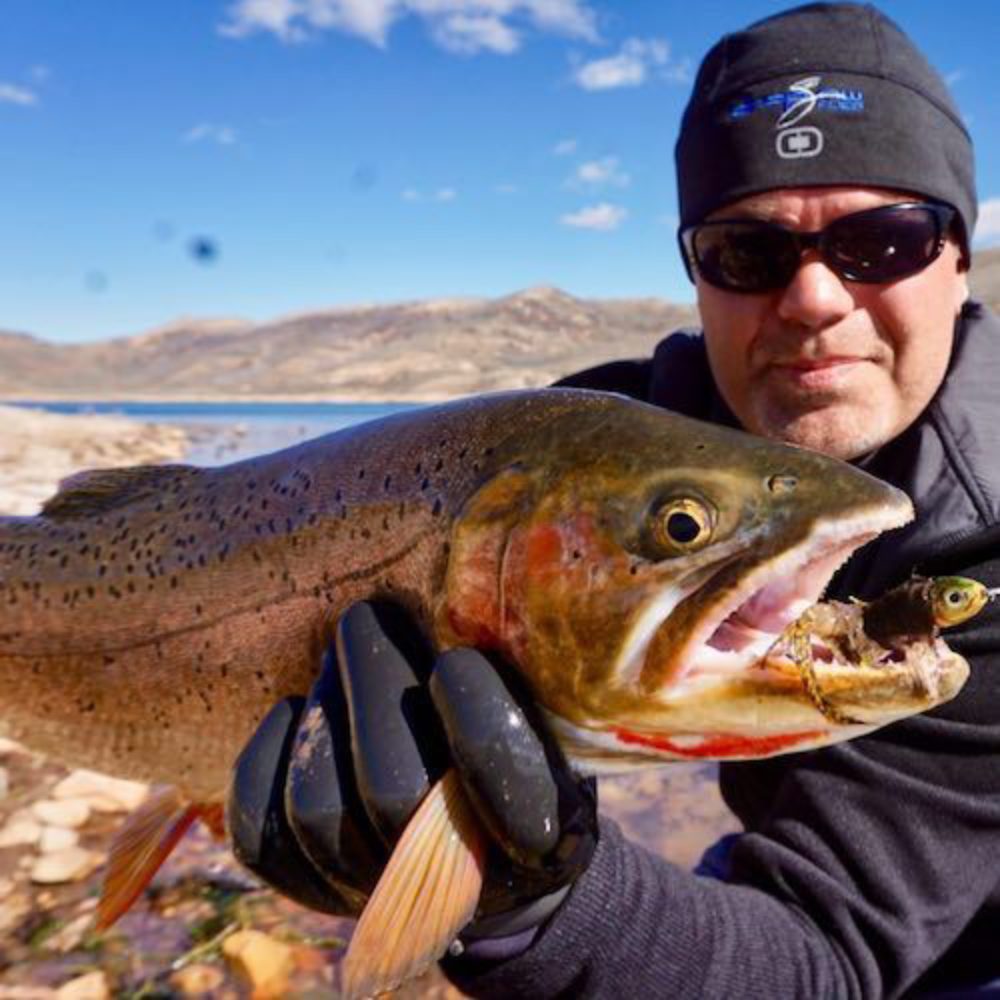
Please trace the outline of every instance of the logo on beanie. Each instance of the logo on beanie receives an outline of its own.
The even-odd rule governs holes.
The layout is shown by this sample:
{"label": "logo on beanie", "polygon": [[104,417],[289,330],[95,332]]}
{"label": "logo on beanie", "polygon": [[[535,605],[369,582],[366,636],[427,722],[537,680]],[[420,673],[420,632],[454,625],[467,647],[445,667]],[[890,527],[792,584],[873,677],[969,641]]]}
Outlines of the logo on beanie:
{"label": "logo on beanie", "polygon": [[781,112],[776,123],[775,151],[784,160],[819,156],[824,146],[824,133],[815,125],[799,124],[816,111],[848,113],[856,113],[864,110],[864,93],[859,90],[847,90],[840,88],[821,88],[822,78],[817,74],[793,82],[785,90],[753,98],[745,98],[735,103],[729,110],[729,119],[736,120],[750,116],[759,109],[780,108]]}

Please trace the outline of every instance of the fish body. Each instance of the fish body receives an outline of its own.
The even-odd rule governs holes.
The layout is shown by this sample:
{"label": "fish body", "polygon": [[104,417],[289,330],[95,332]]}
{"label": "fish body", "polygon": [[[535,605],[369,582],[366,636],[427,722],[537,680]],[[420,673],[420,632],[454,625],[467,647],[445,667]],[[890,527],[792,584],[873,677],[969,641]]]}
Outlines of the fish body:
{"label": "fish body", "polygon": [[[831,575],[859,544],[913,517],[906,495],[858,470],[820,455],[685,418],[620,396],[568,388],[483,396],[371,422],[265,456],[214,469],[170,466],[86,473],[70,478],[36,517],[0,517],[0,732],[59,760],[165,785],[127,824],[113,853],[98,918],[105,924],[124,911],[196,814],[217,823],[233,763],[257,725],[278,698],[308,692],[339,614],[358,599],[388,599],[406,607],[439,650],[467,644],[496,651],[522,672],[573,764],[582,771],[598,772],[674,759],[749,759],[836,742],[938,704],[959,691],[969,667],[945,649],[928,664],[936,683],[915,683],[905,664],[816,663],[806,679],[794,661],[768,654],[786,627],[818,599]],[[439,858],[414,879],[418,909],[388,904],[412,862],[391,862],[356,931],[348,973],[352,995],[386,989],[435,959],[475,909],[483,839],[453,777],[446,776],[419,809],[393,857]],[[464,872],[461,890],[434,891],[443,869]],[[384,947],[387,920],[402,928],[390,955]],[[424,912],[435,912],[433,941],[422,930]],[[428,837],[445,853],[422,850]]]}
{"label": "fish body", "polygon": [[[466,643],[502,651],[520,668],[574,751],[597,767],[622,747],[615,731],[631,734],[631,755],[655,750],[654,739],[788,734],[791,729],[821,733],[807,743],[835,738],[789,680],[746,672],[747,643],[708,642],[728,614],[757,615],[756,659],[794,615],[817,597],[830,574],[856,545],[912,516],[905,496],[865,474],[820,456],[690,420],[613,395],[575,390],[546,390],[480,397],[362,425],[269,455],[215,469],[169,466],[84,474],[71,480],[34,518],[0,518],[0,723],[8,735],[58,759],[143,780],[174,784],[192,801],[219,801],[239,749],[276,699],[309,690],[332,622],[347,605],[362,598],[389,598],[409,609],[440,648]],[[908,701],[900,687],[900,704],[869,719],[873,725],[929,706]],[[877,681],[893,686],[890,670]]]}

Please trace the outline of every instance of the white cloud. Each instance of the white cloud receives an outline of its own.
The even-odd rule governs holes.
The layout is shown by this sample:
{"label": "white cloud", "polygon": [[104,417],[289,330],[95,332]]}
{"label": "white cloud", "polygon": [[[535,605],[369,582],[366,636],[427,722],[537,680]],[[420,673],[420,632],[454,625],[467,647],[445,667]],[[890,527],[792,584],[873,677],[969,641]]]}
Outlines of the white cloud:
{"label": "white cloud", "polygon": [[448,187],[442,187],[427,195],[414,188],[406,188],[401,193],[401,197],[404,201],[413,202],[423,202],[430,201],[442,203],[455,200],[457,196],[457,192],[454,188]]}
{"label": "white cloud", "polygon": [[442,18],[432,23],[431,28],[432,36],[442,48],[461,54],[473,54],[481,50],[486,50],[501,54],[509,54],[517,50],[520,43],[519,35],[500,18],[494,15],[468,14],[459,12]]}
{"label": "white cloud", "polygon": [[202,123],[192,128],[182,137],[184,142],[190,143],[203,141],[214,142],[220,145],[233,145],[237,140],[237,132],[231,126],[221,125],[214,125],[210,123]]}
{"label": "white cloud", "polygon": [[577,67],[573,74],[574,83],[586,90],[594,91],[641,85],[652,75],[675,82],[687,81],[690,72],[688,63],[671,63],[669,45],[665,40],[653,38],[649,39],[630,38],[624,42],[617,54],[587,62]]}
{"label": "white cloud", "polygon": [[617,157],[608,156],[598,160],[585,162],[579,165],[570,182],[573,186],[580,186],[597,187],[605,185],[624,187],[630,183],[630,176],[619,168],[619,161]]}
{"label": "white cloud", "polygon": [[561,223],[571,227],[606,231],[616,229],[626,217],[627,212],[623,207],[604,202],[583,208],[575,213],[564,214],[560,219]]}
{"label": "white cloud", "polygon": [[980,202],[978,208],[979,212],[976,227],[974,241],[977,245],[985,245],[1000,242],[1000,195]]}
{"label": "white cloud", "polygon": [[302,41],[321,31],[339,31],[357,36],[379,47],[384,47],[393,24],[408,16],[416,16],[424,22],[435,42],[447,50],[467,55],[482,51],[506,54],[516,51],[521,44],[523,27],[588,41],[597,41],[596,16],[584,0],[236,0],[227,8],[227,19],[218,29],[223,35],[239,38],[258,32],[269,32],[286,42]]}
{"label": "white cloud", "polygon": [[302,40],[305,36],[304,30],[292,24],[301,14],[301,3],[297,0],[239,0],[226,11],[230,19],[219,26],[219,30],[221,34],[231,37],[240,38],[258,31],[270,31],[286,42]]}
{"label": "white cloud", "polygon": [[0,83],[0,103],[8,103],[26,107],[34,105],[38,103],[38,97],[36,93],[26,88],[6,83]]}
{"label": "white cloud", "polygon": [[572,155],[576,150],[578,144],[576,138],[567,138],[556,143],[552,150],[553,154],[559,156]]}

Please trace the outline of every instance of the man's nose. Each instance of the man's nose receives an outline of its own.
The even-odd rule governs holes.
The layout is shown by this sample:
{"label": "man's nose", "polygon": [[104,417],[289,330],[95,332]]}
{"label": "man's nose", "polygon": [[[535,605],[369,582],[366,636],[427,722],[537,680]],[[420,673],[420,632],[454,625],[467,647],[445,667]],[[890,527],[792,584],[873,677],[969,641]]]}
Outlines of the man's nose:
{"label": "man's nose", "polygon": [[810,252],[803,256],[801,263],[791,281],[781,293],[777,308],[779,316],[787,322],[799,324],[811,329],[826,326],[839,320],[852,311],[854,304],[853,296],[841,278],[827,266],[817,254]]}

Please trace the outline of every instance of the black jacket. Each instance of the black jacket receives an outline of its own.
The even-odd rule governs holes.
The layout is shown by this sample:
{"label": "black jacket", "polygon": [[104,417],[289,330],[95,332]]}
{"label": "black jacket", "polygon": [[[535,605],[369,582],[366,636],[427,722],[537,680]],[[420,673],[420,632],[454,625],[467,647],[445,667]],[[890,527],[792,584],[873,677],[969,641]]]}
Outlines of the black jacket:
{"label": "black jacket", "polygon": [[[959,697],[945,706],[851,742],[810,753],[721,766],[722,795],[747,828],[733,852],[731,882],[694,876],[624,840],[615,825],[604,821],[596,857],[565,903],[526,952],[499,965],[449,970],[473,995],[738,998],[891,997],[1000,977],[1000,601],[994,602],[963,628],[949,632],[949,643],[970,661],[973,673]],[[856,554],[833,581],[830,597],[873,596],[917,570],[926,574],[960,573],[1000,587],[1000,321],[972,303],[961,315],[949,373],[939,393],[913,427],[859,464],[907,491],[919,514],[913,524],[882,537]],[[736,425],[714,387],[700,335],[681,332],[664,340],[649,361],[611,363],[569,378],[563,383],[615,390],[700,418]]]}

